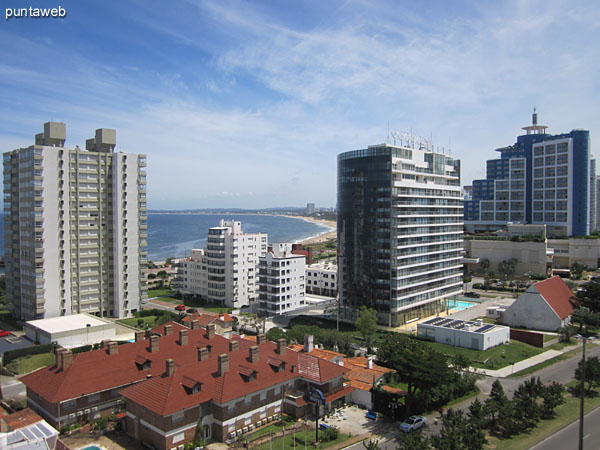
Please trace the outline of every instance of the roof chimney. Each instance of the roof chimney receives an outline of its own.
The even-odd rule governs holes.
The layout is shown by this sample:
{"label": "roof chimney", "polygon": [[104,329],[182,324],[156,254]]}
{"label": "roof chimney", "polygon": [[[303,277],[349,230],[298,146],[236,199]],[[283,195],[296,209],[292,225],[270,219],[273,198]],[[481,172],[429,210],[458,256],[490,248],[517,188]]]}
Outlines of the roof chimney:
{"label": "roof chimney", "polygon": [[151,335],[150,338],[150,343],[148,349],[150,353],[155,353],[159,351],[159,337],[155,335]]}
{"label": "roof chimney", "polygon": [[367,360],[367,368],[369,369],[373,369],[373,361],[371,357],[368,357]]}
{"label": "roof chimney", "polygon": [[239,349],[239,345],[238,341],[234,340],[231,340],[229,343],[229,351],[232,352],[236,351]]}
{"label": "roof chimney", "polygon": [[136,331],[135,334],[135,342],[143,341],[144,340],[145,332],[143,331]]}
{"label": "roof chimney", "polygon": [[108,341],[106,344],[106,351],[108,355],[113,355],[118,354],[118,346],[117,342],[113,341]]}
{"label": "roof chimney", "polygon": [[304,338],[304,352],[306,353],[310,353],[314,348],[314,337],[311,335],[305,335]]}
{"label": "roof chimney", "polygon": [[72,365],[73,361],[73,355],[71,351],[69,350],[64,350],[62,353],[62,367],[61,367],[63,370],[67,370]]}
{"label": "roof chimney", "polygon": [[286,350],[286,340],[283,338],[281,338],[276,341],[277,343],[277,353],[281,355],[285,354]]}
{"label": "roof chimney", "polygon": [[209,355],[209,351],[207,347],[203,347],[201,348],[197,348],[198,358],[198,362],[201,362],[207,360]]}
{"label": "roof chimney", "polygon": [[259,345],[264,344],[266,341],[266,335],[264,334],[258,334],[257,337],[257,341],[256,339],[257,345]]}
{"label": "roof chimney", "polygon": [[218,374],[219,376],[223,376],[229,369],[229,358],[228,354],[222,354],[218,356]]}
{"label": "roof chimney", "polygon": [[191,325],[191,329],[194,330],[198,329],[200,328],[200,324],[198,320],[192,320]]}
{"label": "roof chimney", "polygon": [[67,350],[62,348],[57,348],[55,354],[56,352],[56,364],[58,368],[62,368],[63,366],[63,352]]}
{"label": "roof chimney", "polygon": [[249,349],[249,361],[252,363],[258,362],[259,360],[259,347],[255,345],[256,346],[251,346]]}
{"label": "roof chimney", "polygon": [[179,332],[179,344],[180,346],[184,346],[188,344],[188,333],[189,333],[187,329],[180,329]]}
{"label": "roof chimney", "polygon": [[214,338],[215,334],[216,327],[215,324],[208,324],[206,327],[206,332],[207,330],[206,336],[209,340]]}
{"label": "roof chimney", "polygon": [[167,359],[166,362],[166,368],[165,375],[167,376],[171,376],[174,374],[175,368],[175,361],[172,359]]}
{"label": "roof chimney", "polygon": [[170,324],[164,326],[164,335],[167,336],[172,335],[173,330],[173,326]]}

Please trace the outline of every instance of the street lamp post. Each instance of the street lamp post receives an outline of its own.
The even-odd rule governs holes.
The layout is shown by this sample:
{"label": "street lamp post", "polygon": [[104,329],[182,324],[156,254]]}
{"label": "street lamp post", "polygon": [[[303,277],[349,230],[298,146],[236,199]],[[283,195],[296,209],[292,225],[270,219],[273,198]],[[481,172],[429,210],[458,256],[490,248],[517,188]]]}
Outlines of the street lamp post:
{"label": "street lamp post", "polygon": [[579,450],[583,450],[583,445],[584,423],[584,401],[585,389],[584,385],[585,377],[585,355],[586,339],[584,336],[582,339],[583,343],[582,362],[581,380],[580,401],[580,409],[579,432]]}

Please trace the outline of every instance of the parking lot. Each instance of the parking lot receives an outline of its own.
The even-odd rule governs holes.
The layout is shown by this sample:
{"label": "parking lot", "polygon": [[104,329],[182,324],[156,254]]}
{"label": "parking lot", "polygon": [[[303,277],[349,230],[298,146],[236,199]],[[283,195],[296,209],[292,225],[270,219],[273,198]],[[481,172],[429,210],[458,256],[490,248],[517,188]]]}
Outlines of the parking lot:
{"label": "parking lot", "polygon": [[357,406],[345,406],[339,410],[336,418],[335,413],[329,417],[325,417],[320,420],[328,425],[338,427],[342,433],[354,435],[372,434],[387,433],[395,428],[391,421],[380,418],[376,421],[366,418],[366,410],[358,408]]}

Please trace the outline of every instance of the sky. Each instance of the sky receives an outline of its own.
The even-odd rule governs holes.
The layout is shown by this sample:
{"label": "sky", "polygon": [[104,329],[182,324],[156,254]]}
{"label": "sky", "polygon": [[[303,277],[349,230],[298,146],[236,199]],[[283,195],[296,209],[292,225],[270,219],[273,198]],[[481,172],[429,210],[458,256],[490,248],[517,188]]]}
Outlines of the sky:
{"label": "sky", "polygon": [[[67,123],[67,147],[83,146],[98,127],[117,129],[117,151],[148,154],[148,206],[152,209],[219,208],[259,208],[307,205],[308,201],[327,208],[336,205],[337,154],[385,142],[389,131],[409,131],[432,139],[434,147],[461,160],[463,186],[485,176],[485,161],[499,156],[493,149],[514,143],[536,106],[540,122],[556,135],[577,128],[590,129],[592,141],[600,132],[600,7],[597,0],[448,1],[306,0],[231,1],[187,0],[3,0],[0,10],[0,147],[3,152],[31,145],[47,120]],[[60,7],[67,11],[64,18],[6,18],[7,8]]]}

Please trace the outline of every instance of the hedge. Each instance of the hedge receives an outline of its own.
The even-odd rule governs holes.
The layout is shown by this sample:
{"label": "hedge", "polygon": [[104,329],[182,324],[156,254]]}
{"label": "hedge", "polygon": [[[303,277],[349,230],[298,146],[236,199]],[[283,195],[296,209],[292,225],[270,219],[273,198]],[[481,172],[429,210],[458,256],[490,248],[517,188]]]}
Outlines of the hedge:
{"label": "hedge", "polygon": [[53,344],[45,344],[36,346],[8,351],[4,352],[3,357],[3,364],[6,365],[18,358],[25,356],[51,352],[53,351]]}

